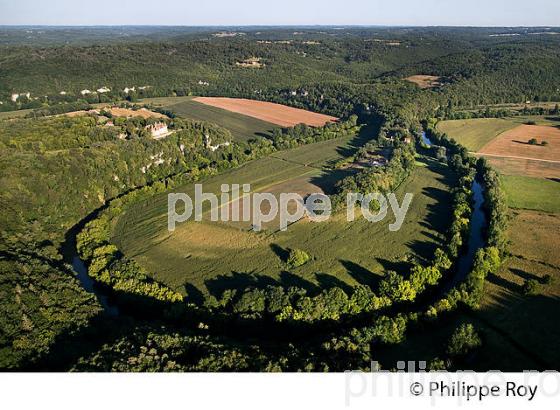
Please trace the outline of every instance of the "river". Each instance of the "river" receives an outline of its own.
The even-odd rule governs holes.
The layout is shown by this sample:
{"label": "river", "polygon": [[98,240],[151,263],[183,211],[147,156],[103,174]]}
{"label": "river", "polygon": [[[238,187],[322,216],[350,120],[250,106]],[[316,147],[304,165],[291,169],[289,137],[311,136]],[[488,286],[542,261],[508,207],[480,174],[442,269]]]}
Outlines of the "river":
{"label": "river", "polygon": [[76,243],[76,237],[83,227],[86,222],[97,216],[98,212],[95,211],[67,232],[65,241],[62,246],[61,251],[65,262],[71,265],[76,274],[76,276],[84,290],[96,296],[105,313],[109,316],[118,316],[120,313],[118,306],[112,302],[109,289],[102,285],[97,283],[88,275],[87,268],[85,264],[78,255]]}
{"label": "river", "polygon": [[[447,292],[464,280],[472,268],[476,252],[485,245],[484,236],[484,230],[487,223],[485,214],[483,210],[484,200],[484,187],[475,179],[471,187],[473,194],[473,211],[471,217],[468,242],[465,251],[460,255],[456,264],[455,273],[443,289],[443,293]],[[421,135],[423,143],[429,147],[433,144],[427,136],[424,130]]]}

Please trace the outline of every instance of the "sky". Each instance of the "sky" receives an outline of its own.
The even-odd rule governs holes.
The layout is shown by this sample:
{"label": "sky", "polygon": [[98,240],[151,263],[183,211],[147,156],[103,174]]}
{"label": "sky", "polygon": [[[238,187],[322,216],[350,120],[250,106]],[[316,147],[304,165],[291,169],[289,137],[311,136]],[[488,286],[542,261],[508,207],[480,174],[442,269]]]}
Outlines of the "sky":
{"label": "sky", "polygon": [[560,26],[560,0],[277,0],[271,1],[259,0],[91,0],[87,1],[67,0],[0,0],[0,25],[176,25],[193,26],[216,25],[411,25],[420,26],[435,25],[458,26]]}

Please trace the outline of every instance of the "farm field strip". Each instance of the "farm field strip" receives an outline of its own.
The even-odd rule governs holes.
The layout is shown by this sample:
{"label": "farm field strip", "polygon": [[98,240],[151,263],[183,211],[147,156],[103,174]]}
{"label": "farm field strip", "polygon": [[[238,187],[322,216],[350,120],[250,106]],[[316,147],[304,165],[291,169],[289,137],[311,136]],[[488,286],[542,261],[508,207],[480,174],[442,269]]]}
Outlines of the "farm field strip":
{"label": "farm field strip", "polygon": [[535,161],[554,163],[560,163],[560,160],[542,159],[531,157],[508,155],[490,153],[480,152],[476,152],[475,155],[480,156],[490,157],[505,158],[517,159]]}
{"label": "farm field strip", "polygon": [[171,104],[164,105],[163,108],[170,110],[182,117],[198,121],[204,121],[213,123],[229,130],[232,134],[234,138],[240,141],[245,141],[260,136],[269,136],[274,128],[278,128],[278,125],[240,114],[197,102],[191,98],[187,99],[183,98],[180,102],[174,103],[169,99],[162,100]]}
{"label": "farm field strip", "polygon": [[195,97],[193,101],[251,117],[284,127],[290,127],[302,123],[311,126],[322,126],[330,122],[339,120],[335,117],[312,112],[279,104],[262,101],[235,98],[215,97]]}

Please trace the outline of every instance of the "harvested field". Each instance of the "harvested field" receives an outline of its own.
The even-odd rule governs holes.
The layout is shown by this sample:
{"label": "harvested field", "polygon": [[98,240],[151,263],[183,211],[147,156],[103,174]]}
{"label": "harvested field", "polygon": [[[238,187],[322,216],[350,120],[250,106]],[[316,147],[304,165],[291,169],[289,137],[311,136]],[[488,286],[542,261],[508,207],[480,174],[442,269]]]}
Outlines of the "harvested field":
{"label": "harvested field", "polygon": [[488,162],[502,173],[506,175],[519,176],[523,176],[539,178],[560,178],[560,161],[556,162],[515,158],[496,156],[485,156]]}
{"label": "harvested field", "polygon": [[204,104],[255,118],[284,127],[291,127],[301,123],[311,126],[322,126],[330,122],[338,121],[336,117],[326,115],[268,102],[244,99],[213,97],[195,97],[194,101]]}
{"label": "harvested field", "polygon": [[440,78],[442,78],[438,76],[426,75],[413,75],[404,79],[415,84],[419,86],[420,88],[425,89],[433,88],[437,87],[441,85]]}
{"label": "harvested field", "polygon": [[[526,125],[521,125],[503,133],[485,145],[478,153],[519,159],[531,159],[553,161],[560,161],[560,129],[548,126]],[[547,140],[548,146],[534,145],[529,144],[528,141],[534,138],[540,143]]]}

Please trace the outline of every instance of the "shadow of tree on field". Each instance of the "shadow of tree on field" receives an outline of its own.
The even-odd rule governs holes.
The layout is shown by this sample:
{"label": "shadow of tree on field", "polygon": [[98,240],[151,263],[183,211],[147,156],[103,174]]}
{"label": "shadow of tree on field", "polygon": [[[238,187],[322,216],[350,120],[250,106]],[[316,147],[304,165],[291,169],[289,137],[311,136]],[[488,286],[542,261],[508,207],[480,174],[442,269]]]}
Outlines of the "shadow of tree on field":
{"label": "shadow of tree on field", "polygon": [[197,287],[190,283],[186,282],[184,285],[184,288],[186,292],[187,296],[187,300],[194,303],[198,305],[202,304],[204,302],[205,298],[203,294]]}
{"label": "shadow of tree on field", "polygon": [[352,287],[345,282],[334,276],[333,275],[321,272],[317,272],[315,275],[321,289],[329,289],[335,287],[341,288],[348,294],[352,294]]}
{"label": "shadow of tree on field", "polygon": [[276,254],[281,261],[285,263],[288,261],[289,255],[289,249],[287,248],[283,248],[277,244],[272,243],[270,246],[271,250]]}
{"label": "shadow of tree on field", "polygon": [[532,273],[527,272],[520,269],[514,268],[510,268],[509,270],[514,274],[519,277],[525,280],[535,280],[539,282],[543,281],[542,280],[541,276],[536,275]]}
{"label": "shadow of tree on field", "polygon": [[377,286],[382,276],[373,272],[366,268],[354,262],[347,260],[338,260],[346,270],[349,275],[357,282],[363,285],[367,285],[373,288]]}
{"label": "shadow of tree on field", "polygon": [[420,260],[426,263],[432,260],[435,250],[441,245],[439,244],[430,242],[423,240],[413,240],[415,241],[410,241],[405,244],[412,252],[415,257]]}
{"label": "shadow of tree on field", "polygon": [[317,294],[321,289],[315,284],[299,276],[287,271],[282,271],[280,274],[280,279],[279,284],[285,287],[297,287],[305,289],[309,294]]}
{"label": "shadow of tree on field", "polygon": [[512,292],[514,292],[519,293],[521,290],[521,286],[504,278],[493,273],[488,274],[488,275],[486,280],[495,285],[499,286]]}
{"label": "shadow of tree on field", "polygon": [[451,201],[451,197],[449,192],[439,188],[431,187],[426,187],[422,189],[422,195],[435,200],[435,202],[427,206],[427,211],[425,220],[420,222],[421,226],[428,229],[435,230],[439,232],[445,232],[449,226],[451,211],[450,203]]}
{"label": "shadow of tree on field", "polygon": [[330,170],[322,173],[321,175],[310,178],[310,182],[315,185],[319,187],[325,194],[330,195],[336,193],[335,187],[337,183],[347,177],[355,174],[358,170],[354,168],[347,168],[345,169]]}
{"label": "shadow of tree on field", "polygon": [[393,271],[407,278],[412,266],[411,262],[403,261],[392,261],[385,259],[377,258],[377,260],[383,267],[385,271]]}
{"label": "shadow of tree on field", "polygon": [[242,289],[250,287],[260,288],[264,288],[270,285],[273,286],[278,285],[278,282],[271,277],[251,272],[249,273],[232,271],[230,275],[220,275],[214,278],[205,281],[205,285],[211,295],[219,299],[225,290],[230,289]]}

